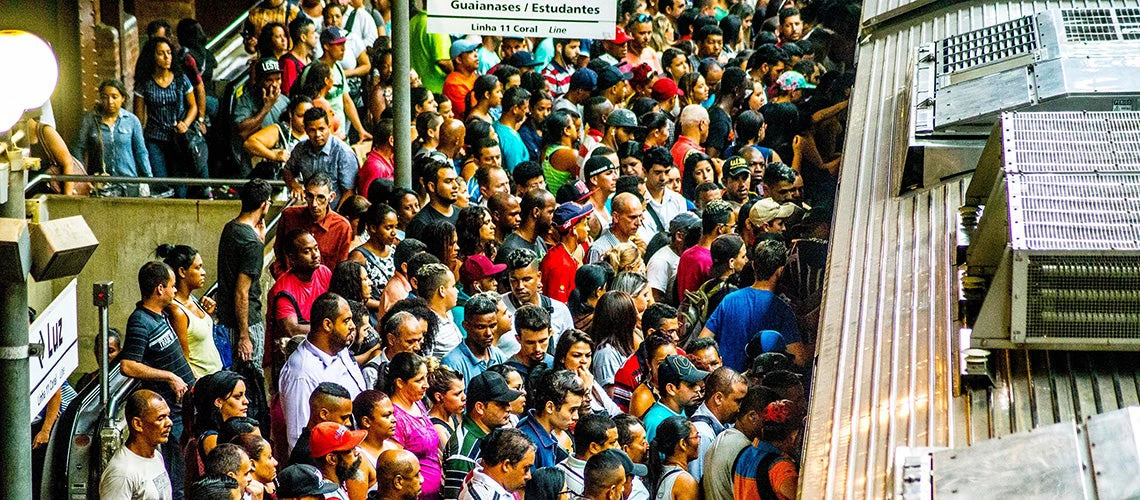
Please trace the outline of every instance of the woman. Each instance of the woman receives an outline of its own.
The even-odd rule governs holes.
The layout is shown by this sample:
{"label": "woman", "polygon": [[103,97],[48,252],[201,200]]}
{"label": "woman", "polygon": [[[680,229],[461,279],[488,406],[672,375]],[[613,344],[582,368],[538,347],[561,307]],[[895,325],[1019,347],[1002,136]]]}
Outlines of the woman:
{"label": "woman", "polygon": [[253,480],[250,484],[248,490],[254,498],[274,498],[277,486],[276,479],[278,462],[273,455],[271,444],[261,436],[251,434],[240,436],[233,441],[241,447],[250,458],[252,469],[251,475]]}
{"label": "woman", "polygon": [[482,75],[476,79],[472,89],[467,98],[467,114],[464,121],[475,119],[481,120],[490,124],[494,121],[490,114],[492,108],[500,107],[504,89],[502,84],[495,75]]}
{"label": "woman", "polygon": [[[191,83],[181,71],[181,65],[173,64],[173,45],[166,38],[151,38],[143,45],[135,66],[135,95],[133,108],[144,126],[144,133],[153,174],[157,177],[182,177],[196,174],[203,177],[204,172],[191,172],[181,155],[178,143],[194,124],[198,116],[198,110]],[[174,189],[174,194],[182,199],[186,196],[186,188],[181,186]]]}
{"label": "woman", "polygon": [[456,225],[456,232],[459,258],[460,262],[465,262],[468,257],[477,254],[482,254],[493,262],[496,256],[498,245],[496,239],[496,227],[489,210],[482,206],[471,206],[460,210]]}
{"label": "woman", "polygon": [[586,331],[591,331],[596,304],[606,291],[607,283],[612,276],[611,271],[601,265],[593,264],[588,264],[578,268],[575,274],[575,287],[570,296],[568,304],[574,319],[575,328]]}
{"label": "woman", "polygon": [[361,302],[367,306],[372,316],[371,320],[374,325],[377,320],[376,316],[380,303],[379,298],[373,298],[372,282],[364,265],[357,261],[349,259],[337,264],[333,271],[328,291],[340,295],[347,300]]}
{"label": "woman", "polygon": [[482,142],[487,138],[498,140],[497,134],[490,122],[478,119],[468,119],[465,125],[464,148],[467,155],[464,159],[459,174],[467,183],[467,194],[477,191],[477,184],[474,179],[479,164],[477,156]]}
{"label": "woman", "polygon": [[234,372],[226,371],[218,371],[198,379],[193,389],[193,431],[197,435],[200,457],[205,457],[219,442],[219,430],[223,423],[235,417],[247,417],[249,401],[246,397],[246,386],[244,378]]}
{"label": "woman", "polygon": [[413,155],[418,155],[424,152],[429,152],[434,151],[438,148],[440,127],[444,122],[443,118],[437,111],[427,111],[427,112],[416,114],[415,123],[416,138],[412,145]]}
{"label": "woman", "polygon": [[285,113],[278,122],[256,132],[246,139],[243,144],[245,150],[252,158],[253,171],[252,176],[261,178],[276,179],[280,178],[280,172],[295,146],[302,140],[307,138],[304,128],[304,113],[313,107],[313,100],[307,96],[297,95],[291,99]]}
{"label": "woman", "polygon": [[387,205],[395,209],[397,216],[397,230],[396,228],[397,239],[401,241],[405,238],[405,231],[407,226],[419,211],[421,206],[418,195],[413,191],[403,188],[396,188],[392,192],[388,200]]}
{"label": "woman", "polygon": [[591,368],[598,383],[606,389],[607,395],[613,398],[614,377],[616,373],[637,348],[635,333],[638,315],[632,298],[625,292],[611,291],[605,293],[597,302],[594,322],[590,334],[597,346]]}
{"label": "woman", "polygon": [[390,360],[384,391],[390,395],[393,404],[396,423],[393,439],[402,446],[416,455],[420,462],[423,480],[421,500],[437,500],[441,498],[442,475],[441,462],[441,445],[438,434],[431,423],[428,410],[422,401],[428,389],[428,361],[418,355],[408,352],[400,352]]}
{"label": "woman", "polygon": [[507,383],[509,389],[521,392],[520,396],[509,405],[508,427],[516,427],[521,417],[526,411],[526,392],[525,381],[518,370],[506,364],[498,364],[490,367],[486,370],[497,373],[503,376]]}
{"label": "woman", "polygon": [[334,113],[332,105],[326,97],[332,90],[335,84],[332,74],[332,68],[320,60],[315,60],[306,66],[294,83],[289,95],[293,97],[304,96],[310,99],[314,107],[318,107],[326,111],[331,132],[338,137],[342,136],[341,132],[342,124],[338,114]]}
{"label": "woman", "polygon": [[368,237],[364,226],[361,222],[364,215],[370,207],[370,203],[364,196],[354,195],[344,200],[337,209],[336,212],[349,221],[353,238],[350,244],[350,248],[355,248],[361,245],[367,241]]}
{"label": "woman", "polygon": [[668,356],[679,353],[672,338],[662,334],[655,333],[647,337],[635,355],[641,367],[641,379],[637,387],[632,391],[629,402],[629,414],[640,419],[660,397],[657,385],[657,370],[661,362]]}
{"label": "woman", "polygon": [[710,89],[706,82],[705,78],[699,73],[695,72],[691,72],[682,76],[677,83],[684,93],[680,98],[680,108],[694,103],[700,105],[708,100],[710,93]]}
{"label": "woman", "polygon": [[423,241],[427,247],[427,252],[433,255],[458,277],[461,262],[458,257],[459,251],[455,226],[447,220],[438,220],[431,222],[425,227],[421,236]]}
{"label": "woman", "polygon": [[258,37],[257,48],[260,57],[265,58],[279,59],[289,52],[289,37],[284,25],[277,22],[269,22],[263,26]]}
{"label": "woman", "polygon": [[[344,55],[337,63],[343,69],[346,80],[346,86],[350,96],[359,109],[363,107],[363,78],[371,72],[372,67],[367,48],[359,37],[350,35],[346,43]],[[323,21],[326,27],[334,26],[344,28],[343,19],[344,6],[335,2],[330,2],[324,6]]]}
{"label": "woman", "polygon": [[565,473],[560,467],[545,467],[535,470],[532,474],[531,480],[526,482],[524,489],[524,493],[523,498],[538,499],[563,500],[567,500],[570,495],[565,483]]}
{"label": "woman", "polygon": [[689,200],[697,200],[696,191],[697,186],[706,183],[717,183],[715,170],[712,160],[708,155],[698,152],[693,152],[686,157],[682,174],[682,193],[685,198]]}
{"label": "woman", "polygon": [[612,282],[610,288],[612,290],[625,292],[631,296],[634,302],[638,317],[638,327],[640,331],[640,318],[642,313],[651,305],[655,303],[648,281],[643,271],[633,271],[629,272],[623,272],[617,275]]}
{"label": "woman", "polygon": [[200,303],[191,293],[206,286],[206,274],[201,256],[197,250],[185,245],[175,245],[163,244],[156,249],[156,255],[174,270],[176,285],[173,301],[164,311],[170,319],[171,327],[177,335],[184,354],[196,379],[223,369],[221,358],[213,339],[214,322],[211,317],[216,305],[212,299],[205,297]]}
{"label": "woman", "polygon": [[[620,164],[619,165],[621,175],[630,175],[638,177],[644,177],[645,173],[642,152],[649,148],[636,141],[626,141],[618,145],[617,152]],[[647,113],[647,115],[656,114],[660,113]],[[665,116],[661,114],[662,118]]]}
{"label": "woman", "polygon": [[602,256],[604,261],[617,273],[624,273],[628,272],[639,273],[644,273],[645,267],[640,247],[631,242],[623,242],[616,245],[609,250]]}
{"label": "woman", "polygon": [[371,283],[371,298],[379,300],[384,287],[394,274],[393,252],[396,244],[398,244],[397,233],[398,217],[395,210],[384,204],[371,205],[361,221],[369,237],[367,241],[353,249],[349,254],[349,260],[359,263],[364,266]]}
{"label": "woman", "polygon": [[672,80],[679,83],[683,76],[691,73],[691,67],[688,60],[688,57],[684,51],[676,48],[669,48],[662,54],[662,63],[664,70]]}
{"label": "woman", "polygon": [[[152,173],[141,122],[136,116],[122,107],[126,94],[125,86],[117,80],[105,80],[99,86],[99,99],[93,111],[86,114],[83,119],[77,141],[73,150],[75,156],[92,167],[92,172],[124,177],[151,177]],[[113,184],[104,193],[113,196],[140,196],[140,184]],[[149,186],[142,191],[149,194]]]}
{"label": "woman", "polygon": [[[397,443],[392,439],[396,425],[393,404],[387,394],[376,390],[364,390],[352,402],[354,418],[358,429],[366,431],[367,435],[357,448],[362,458],[362,468],[372,468],[372,474],[375,475],[374,467],[380,454],[385,451],[403,449],[401,445]],[[365,491],[371,491],[377,488],[374,481]],[[351,488],[354,483],[348,483]]]}
{"label": "woman", "polygon": [[542,144],[542,124],[552,111],[554,99],[548,91],[532,92],[529,102],[530,114],[518,131],[528,151],[528,157],[530,161],[540,161],[540,148]]}
{"label": "woman", "polygon": [[[649,41],[649,47],[659,54],[661,54],[670,49],[675,40],[675,33],[673,21],[663,13],[657,13],[652,20],[652,28]],[[656,68],[660,71],[664,68]]]}
{"label": "woman", "polygon": [[439,436],[440,443],[447,443],[454,432],[459,428],[466,402],[465,383],[462,374],[446,366],[440,365],[430,371],[428,377],[429,387],[427,393],[428,398],[432,405],[429,413],[431,422]]}
{"label": "woman", "polygon": [[712,313],[727,294],[740,288],[737,277],[748,263],[747,248],[742,238],[737,234],[731,233],[717,237],[711,245],[712,266],[710,270],[709,278],[699,289],[703,296],[707,298],[707,303],[704,307],[706,317]]}
{"label": "woman", "polygon": [[589,400],[591,412],[608,414],[612,417],[623,412],[613,401],[602,386],[598,384],[590,370],[593,354],[594,343],[588,334],[580,330],[572,329],[563,332],[558,341],[554,354],[554,370],[565,369],[575,372],[582,380],[584,386],[589,388]]}
{"label": "woman", "polygon": [[646,483],[654,500],[695,500],[699,498],[698,482],[688,471],[688,463],[698,458],[700,437],[696,429],[685,416],[671,416],[662,421],[658,426],[648,454],[648,464],[649,473],[646,478]]}
{"label": "woman", "polygon": [[719,26],[723,33],[723,44],[722,55],[725,60],[731,59],[739,52],[746,49],[746,40],[743,35],[743,22],[738,16],[732,15],[727,15],[719,21]]}

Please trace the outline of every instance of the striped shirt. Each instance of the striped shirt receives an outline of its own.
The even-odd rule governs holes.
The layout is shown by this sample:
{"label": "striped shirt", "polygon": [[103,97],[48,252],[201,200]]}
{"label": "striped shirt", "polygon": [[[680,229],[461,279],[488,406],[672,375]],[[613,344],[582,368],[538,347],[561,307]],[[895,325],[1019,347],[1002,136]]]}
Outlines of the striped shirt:
{"label": "striped shirt", "polygon": [[165,87],[158,85],[153,78],[147,80],[136,86],[135,92],[144,98],[147,119],[144,129],[144,135],[146,139],[161,141],[171,141],[177,133],[175,129],[175,124],[184,119],[186,114],[186,98],[193,93],[193,88],[186,76],[177,74],[170,84]]}
{"label": "striped shirt", "polygon": [[443,498],[448,499],[453,499],[457,498],[465,480],[470,473],[478,467],[478,463],[481,456],[480,440],[487,435],[478,424],[469,418],[465,418],[462,424],[449,440],[444,451],[446,458],[443,464],[444,473]]}
{"label": "striped shirt", "polygon": [[556,99],[562,96],[568,92],[571,78],[574,72],[574,67],[564,67],[552,60],[541,72],[545,78],[549,85],[552,96]]}

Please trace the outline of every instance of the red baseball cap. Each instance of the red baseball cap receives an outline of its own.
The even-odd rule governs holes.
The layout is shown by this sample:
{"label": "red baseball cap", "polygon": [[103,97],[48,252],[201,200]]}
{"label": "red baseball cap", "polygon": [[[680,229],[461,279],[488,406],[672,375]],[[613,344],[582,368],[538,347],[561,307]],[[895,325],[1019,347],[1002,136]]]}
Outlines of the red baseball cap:
{"label": "red baseball cap", "polygon": [[618,44],[624,44],[634,39],[628,35],[624,29],[620,25],[616,29],[616,33],[615,38],[610,42]]}
{"label": "red baseball cap", "polygon": [[508,267],[504,264],[493,264],[485,255],[477,253],[467,258],[459,270],[461,283],[470,283],[490,277],[502,272]]}
{"label": "red baseball cap", "polygon": [[367,431],[361,430],[353,431],[342,425],[334,422],[323,422],[318,424],[311,430],[310,441],[310,453],[313,458],[319,458],[335,452],[343,452],[351,450],[360,444],[366,437]]}
{"label": "red baseball cap", "polygon": [[653,79],[654,71],[648,63],[642,63],[631,69],[632,76],[631,81],[634,84],[640,86],[644,85]]}
{"label": "red baseball cap", "polygon": [[684,92],[678,87],[675,81],[670,78],[659,78],[653,85],[651,89],[651,97],[656,100],[660,101],[669,100],[676,96],[684,96]]}

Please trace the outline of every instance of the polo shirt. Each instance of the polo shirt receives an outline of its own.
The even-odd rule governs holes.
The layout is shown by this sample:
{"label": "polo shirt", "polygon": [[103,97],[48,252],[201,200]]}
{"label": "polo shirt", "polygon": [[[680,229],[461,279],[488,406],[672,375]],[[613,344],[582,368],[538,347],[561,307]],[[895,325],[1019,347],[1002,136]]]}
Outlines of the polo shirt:
{"label": "polo shirt", "polygon": [[467,475],[478,467],[478,462],[481,456],[481,445],[480,440],[487,435],[479,425],[471,419],[465,417],[462,423],[446,444],[444,451],[445,459],[443,465],[444,475],[443,498],[457,498]]}
{"label": "polo shirt", "polygon": [[331,134],[324,147],[316,148],[308,138],[301,140],[294,148],[284,166],[303,184],[303,180],[311,177],[318,172],[324,173],[332,179],[336,196],[336,200],[340,200],[345,192],[353,188],[356,181],[359,164],[356,155],[348,144]]}
{"label": "polo shirt", "polygon": [[559,98],[569,91],[569,86],[571,78],[575,70],[573,66],[569,67],[565,67],[552,60],[541,72],[542,75],[548,83],[551,95],[556,99]]}
{"label": "polo shirt", "polygon": [[754,334],[762,330],[775,330],[782,334],[788,345],[801,342],[800,334],[794,312],[781,298],[770,291],[746,287],[727,294],[710,316],[704,326],[714,333],[719,346],[724,365],[743,373],[750,363],[745,354],[747,344]]}
{"label": "polo shirt", "polygon": [[484,473],[481,467],[472,471],[470,480],[463,485],[458,497],[461,500],[515,500],[515,497],[496,481]]}
{"label": "polo shirt", "polygon": [[646,436],[648,441],[652,442],[655,436],[656,429],[662,421],[671,416],[681,416],[684,414],[675,412],[658,401],[653,404],[643,417],[643,422],[646,429]]}
{"label": "polo shirt", "polygon": [[699,482],[704,472],[704,462],[703,458],[717,435],[724,431],[725,427],[719,420],[708,408],[706,404],[702,403],[692,415],[691,420],[698,433],[700,439],[699,444],[699,453],[698,458],[689,463],[689,473]]}
{"label": "polo shirt", "polygon": [[346,348],[333,355],[324,352],[317,348],[306,339],[287,360],[280,374],[279,385],[282,407],[286,425],[288,446],[292,448],[296,443],[303,427],[308,423],[309,413],[308,400],[313,390],[322,382],[335,382],[344,387],[353,400],[361,392],[368,388],[358,365],[352,357],[350,351]]}
{"label": "polo shirt", "polygon": [[[311,232],[318,245],[321,255],[321,263],[330,268],[347,259],[353,237],[351,225],[344,217],[329,208],[324,217],[318,220],[313,218],[308,208],[304,206],[287,207],[282,210],[279,225],[278,234],[283,236],[296,229],[306,229]],[[286,264],[285,238],[276,238],[274,251],[277,257],[278,269],[284,269]]]}
{"label": "polo shirt", "polygon": [[[791,458],[786,455],[769,443],[763,441],[744,449],[736,460],[736,464],[733,474],[733,498],[739,500],[760,500],[769,497],[760,495],[759,488],[759,467],[766,456],[773,454],[780,455],[767,470],[767,479],[768,485],[778,484],[789,477],[798,478],[798,473],[796,467]],[[775,498],[782,500],[792,500],[777,494]]]}
{"label": "polo shirt", "polygon": [[[195,378],[183,352],[178,337],[163,314],[154,312],[144,307],[139,301],[128,319],[126,333],[122,343],[120,358],[137,362],[151,368],[171,372],[189,386],[194,386]],[[162,396],[172,409],[172,420],[180,421],[181,412],[173,411],[181,408],[180,401],[167,382],[145,380],[142,386],[155,392]]]}
{"label": "polo shirt", "polygon": [[431,355],[436,358],[442,360],[444,357],[458,346],[462,344],[463,336],[460,332],[457,325],[448,310],[447,314],[441,315],[436,313],[439,322],[437,332],[434,339],[434,343],[431,347]]}
{"label": "polo shirt", "polygon": [[463,375],[464,380],[469,381],[486,370],[490,366],[505,363],[506,357],[496,345],[489,346],[487,360],[480,359],[475,356],[466,342],[462,342],[442,358],[442,364],[451,368]]}
{"label": "polo shirt", "polygon": [[570,455],[558,445],[557,439],[537,421],[534,409],[527,411],[527,416],[519,422],[518,429],[528,436],[536,446],[536,460],[532,468],[553,467]]}
{"label": "polo shirt", "polygon": [[740,431],[734,428],[729,428],[715,438],[706,452],[702,454],[704,474],[700,482],[706,500],[733,500],[733,473],[732,466],[740,452],[751,445],[752,441]]}
{"label": "polo shirt", "polygon": [[584,470],[586,461],[570,456],[558,463],[556,467],[560,469],[564,472],[566,490],[567,489],[578,495],[582,495],[584,488]]}
{"label": "polo shirt", "polygon": [[704,148],[699,145],[696,141],[686,136],[680,135],[676,141],[670,151],[673,158],[674,164],[678,167],[683,177],[684,169],[684,162],[688,155],[693,151],[704,152]]}

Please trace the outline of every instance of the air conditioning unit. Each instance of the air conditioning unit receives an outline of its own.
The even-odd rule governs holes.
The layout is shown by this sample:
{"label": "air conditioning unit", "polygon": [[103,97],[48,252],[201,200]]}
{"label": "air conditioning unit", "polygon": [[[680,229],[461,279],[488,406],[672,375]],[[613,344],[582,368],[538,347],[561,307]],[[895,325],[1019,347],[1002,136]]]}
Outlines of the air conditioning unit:
{"label": "air conditioning unit", "polygon": [[1140,112],[1020,112],[1003,114],[968,189],[963,213],[980,212],[965,258],[967,267],[962,283],[966,296],[980,297],[975,318],[966,318],[971,330],[971,346],[978,348],[1121,349],[1140,350]]}

